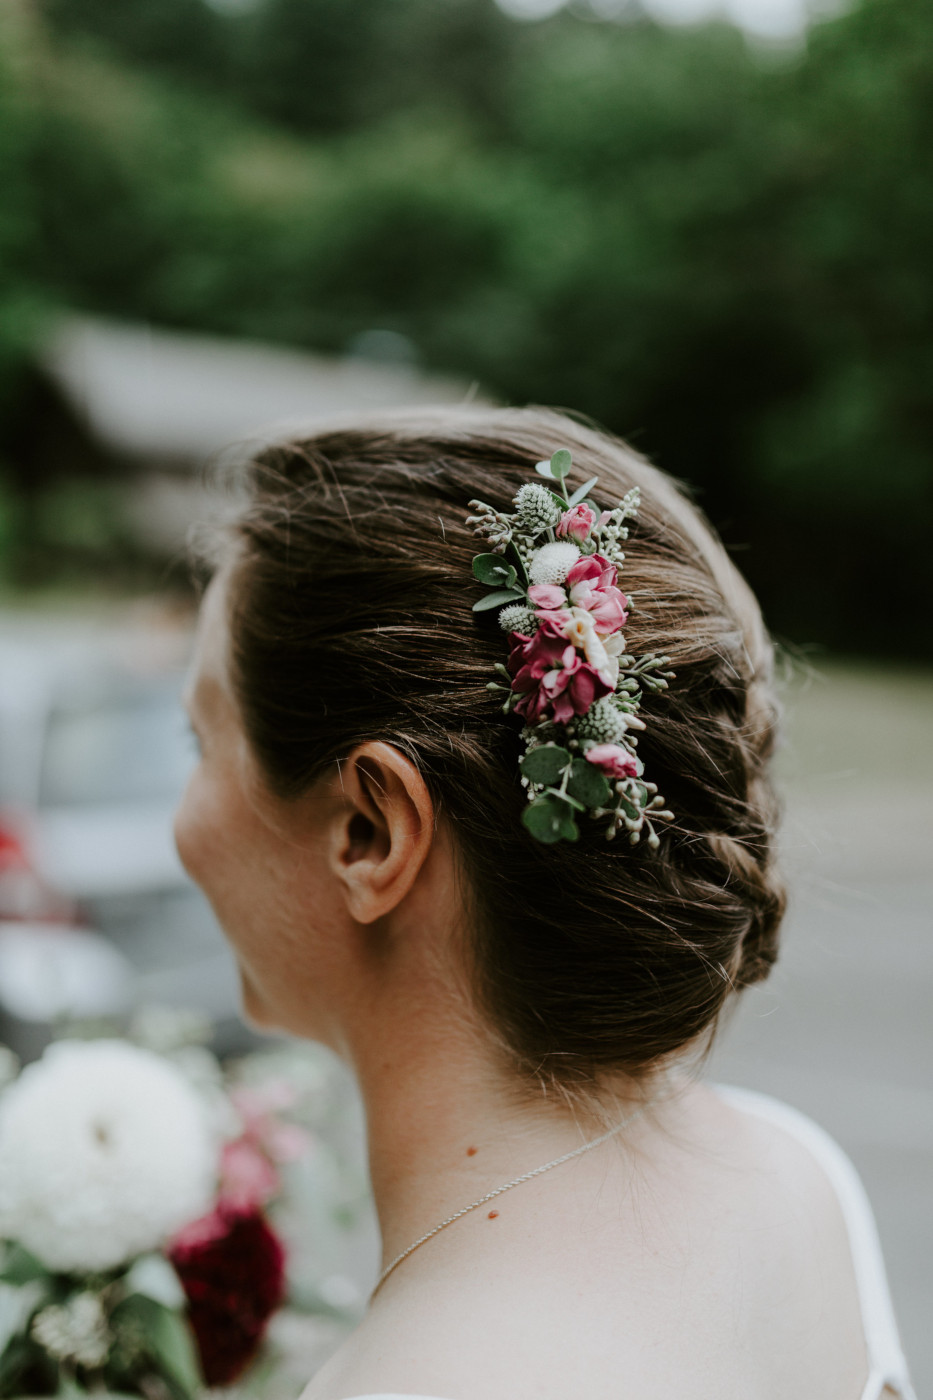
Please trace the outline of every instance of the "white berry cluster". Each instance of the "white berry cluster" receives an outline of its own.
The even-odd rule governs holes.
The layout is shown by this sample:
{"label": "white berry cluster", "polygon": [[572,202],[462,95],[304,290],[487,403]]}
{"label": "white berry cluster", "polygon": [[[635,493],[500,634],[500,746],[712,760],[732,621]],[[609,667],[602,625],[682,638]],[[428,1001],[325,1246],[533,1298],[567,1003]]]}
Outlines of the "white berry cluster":
{"label": "white berry cluster", "polygon": [[535,535],[556,525],[561,516],[561,511],[550,490],[542,485],[533,482],[522,485],[515,498],[516,513],[520,527],[529,533]]}
{"label": "white berry cluster", "polygon": [[591,740],[601,744],[618,742],[625,734],[627,726],[624,717],[612,698],[608,697],[596,701],[586,713],[575,721],[575,736],[582,740]]}
{"label": "white berry cluster", "polygon": [[531,637],[537,629],[538,623],[535,612],[530,608],[521,604],[515,604],[503,608],[499,614],[498,621],[503,630],[509,633],[516,632]]}
{"label": "white berry cluster", "polygon": [[625,522],[636,514],[640,503],[640,492],[638,487],[631,489],[625,496],[618,507],[611,512],[609,519],[603,527],[601,537],[601,552],[620,568],[626,557],[620,543],[628,538],[629,531]]}

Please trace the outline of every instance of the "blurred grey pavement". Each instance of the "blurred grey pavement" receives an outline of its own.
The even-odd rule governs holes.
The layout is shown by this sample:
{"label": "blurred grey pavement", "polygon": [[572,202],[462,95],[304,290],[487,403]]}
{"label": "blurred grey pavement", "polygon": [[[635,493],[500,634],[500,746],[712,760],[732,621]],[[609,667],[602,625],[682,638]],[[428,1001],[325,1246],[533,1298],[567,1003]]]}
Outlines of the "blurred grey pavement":
{"label": "blurred grey pavement", "polygon": [[729,1024],[723,1024],[710,1064],[709,1077],[771,1093],[812,1117],[839,1141],[858,1169],[874,1207],[901,1333],[918,1396],[933,1395],[933,910],[933,673],[902,669],[817,663],[809,677],[798,676],[786,690],[786,739],[779,763],[786,803],[784,857],[791,898],[780,962],[766,985],[746,992]]}

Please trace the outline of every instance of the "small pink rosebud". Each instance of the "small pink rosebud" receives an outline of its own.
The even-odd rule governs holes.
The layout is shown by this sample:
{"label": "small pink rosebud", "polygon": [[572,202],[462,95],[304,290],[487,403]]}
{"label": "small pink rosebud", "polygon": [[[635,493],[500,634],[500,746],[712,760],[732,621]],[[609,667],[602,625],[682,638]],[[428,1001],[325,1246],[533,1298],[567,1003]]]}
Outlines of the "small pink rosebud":
{"label": "small pink rosebud", "polygon": [[596,514],[590,506],[582,503],[567,510],[561,517],[556,528],[556,534],[559,539],[571,539],[581,545],[587,538],[597,519]]}
{"label": "small pink rosebud", "polygon": [[602,770],[608,778],[621,779],[637,776],[637,761],[634,755],[622,746],[615,744],[597,744],[586,750],[586,759]]}

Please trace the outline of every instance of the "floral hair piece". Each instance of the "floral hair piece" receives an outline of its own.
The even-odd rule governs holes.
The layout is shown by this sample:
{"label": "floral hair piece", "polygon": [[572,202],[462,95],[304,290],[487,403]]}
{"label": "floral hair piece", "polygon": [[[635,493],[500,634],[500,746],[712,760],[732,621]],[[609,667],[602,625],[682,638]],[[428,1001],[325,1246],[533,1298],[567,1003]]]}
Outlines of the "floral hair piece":
{"label": "floral hair piece", "polygon": [[638,659],[627,653],[623,631],[633,604],[615,585],[624,556],[620,545],[639,506],[639,488],[631,489],[615,509],[600,512],[587,498],[599,479],[594,477],[568,496],[566,483],[572,462],[571,453],[563,448],[535,468],[551,485],[526,482],[513,499],[514,512],[507,515],[476,499],[469,504],[477,513],[467,521],[492,549],[473,558],[474,577],[493,590],[473,605],[476,613],[500,608],[498,622],[509,635],[509,664],[495,666],[501,680],[489,682],[488,689],[507,692],[502,710],[523,717],[521,772],[528,799],[522,822],[536,839],[547,844],[579,838],[578,814],[586,812],[594,819],[608,818],[607,840],[624,829],[633,845],[645,834],[652,849],[660,845],[654,822],[673,820],[654,784],[643,781],[643,765],[636,752],[639,732],[647,727],[638,714],[644,692],[664,690],[671,675],[668,657],[649,654]]}

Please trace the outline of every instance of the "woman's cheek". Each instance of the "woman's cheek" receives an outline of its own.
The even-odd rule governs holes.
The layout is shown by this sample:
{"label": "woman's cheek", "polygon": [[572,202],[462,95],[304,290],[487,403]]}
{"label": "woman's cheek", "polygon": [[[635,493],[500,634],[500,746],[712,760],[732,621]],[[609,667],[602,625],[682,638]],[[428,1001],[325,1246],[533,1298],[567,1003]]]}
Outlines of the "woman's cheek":
{"label": "woman's cheek", "polygon": [[212,853],[216,861],[216,849],[219,832],[216,805],[211,799],[210,786],[203,773],[203,765],[199,765],[191,775],[176,812],[173,826],[175,843],[182,865],[193,880],[208,892]]}

